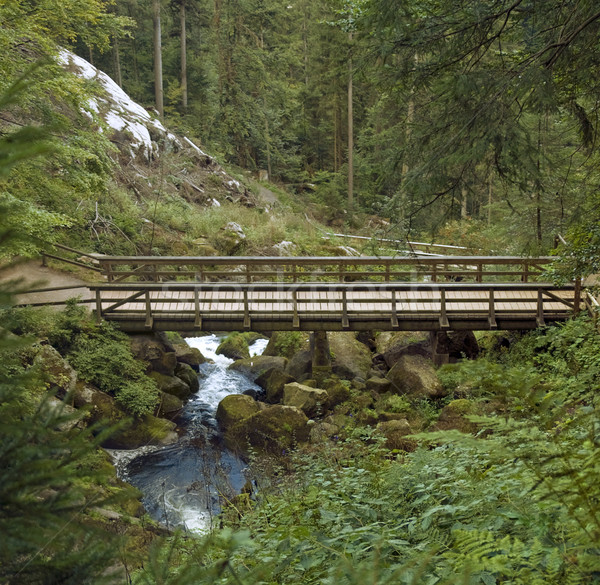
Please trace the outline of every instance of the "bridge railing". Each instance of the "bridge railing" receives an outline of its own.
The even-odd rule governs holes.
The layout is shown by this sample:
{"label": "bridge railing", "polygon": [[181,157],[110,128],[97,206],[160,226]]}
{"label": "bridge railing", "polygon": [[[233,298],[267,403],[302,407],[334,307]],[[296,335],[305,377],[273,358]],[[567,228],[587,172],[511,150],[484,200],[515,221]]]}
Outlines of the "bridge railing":
{"label": "bridge railing", "polygon": [[552,261],[552,257],[527,258],[502,256],[372,257],[172,257],[145,256],[137,257],[103,256],[97,260],[108,282],[122,282],[128,280],[157,282],[173,280],[203,282],[231,281],[236,282],[355,282],[359,281],[374,282],[416,281],[435,282],[453,281],[466,282],[491,282],[495,281],[532,282],[539,280],[543,273],[544,267]]}
{"label": "bridge railing", "polygon": [[128,323],[130,327],[155,328],[159,322],[164,328],[181,327],[191,330],[201,330],[208,320],[212,329],[218,324],[220,330],[256,329],[261,330],[294,329],[327,330],[374,327],[380,329],[447,329],[452,327],[481,329],[508,328],[524,328],[544,325],[546,321],[564,319],[578,312],[581,304],[574,287],[557,287],[547,283],[470,284],[460,283],[346,283],[276,283],[119,283],[89,286],[95,292],[97,317]]}

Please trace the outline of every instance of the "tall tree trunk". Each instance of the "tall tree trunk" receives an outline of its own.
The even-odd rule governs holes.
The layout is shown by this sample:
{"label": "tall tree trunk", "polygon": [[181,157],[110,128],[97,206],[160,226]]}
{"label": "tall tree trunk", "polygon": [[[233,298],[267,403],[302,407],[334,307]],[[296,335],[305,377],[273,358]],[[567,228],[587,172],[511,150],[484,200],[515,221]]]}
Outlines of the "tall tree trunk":
{"label": "tall tree trunk", "polygon": [[354,179],[353,156],[353,76],[352,47],[353,33],[349,31],[350,53],[348,67],[348,203],[349,211],[352,212],[354,207]]}
{"label": "tall tree trunk", "polygon": [[115,35],[113,46],[114,67],[115,77],[115,81],[119,87],[122,87],[122,77],[120,60],[120,56],[119,39]]}
{"label": "tall tree trunk", "polygon": [[153,13],[154,35],[154,69],[155,91],[155,106],[162,120],[164,116],[163,93],[162,64],[161,28],[160,11],[161,7],[160,0],[153,0]]}
{"label": "tall tree trunk", "polygon": [[461,190],[461,219],[466,219],[468,216],[468,212],[467,203],[468,193],[467,188],[463,186]]}
{"label": "tall tree trunk", "polygon": [[181,80],[182,102],[182,107],[184,112],[187,112],[188,104],[187,70],[187,48],[186,25],[186,5],[185,0],[182,0],[180,7],[180,15],[181,37],[180,41],[181,45]]}

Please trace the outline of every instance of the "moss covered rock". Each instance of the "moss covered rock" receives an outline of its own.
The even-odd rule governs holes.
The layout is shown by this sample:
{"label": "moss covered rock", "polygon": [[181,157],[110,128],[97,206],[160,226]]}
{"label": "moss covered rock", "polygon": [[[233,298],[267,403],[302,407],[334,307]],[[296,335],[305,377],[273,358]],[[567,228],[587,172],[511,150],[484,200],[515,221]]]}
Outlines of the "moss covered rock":
{"label": "moss covered rock", "polygon": [[334,332],[329,335],[329,344],[333,358],[332,365],[333,372],[340,377],[351,380],[357,377],[364,379],[368,377],[372,361],[370,352],[364,344],[357,340],[354,334],[349,332]]}
{"label": "moss covered rock", "polygon": [[298,381],[302,381],[308,378],[312,375],[312,355],[310,350],[303,350],[293,355],[290,359],[285,370],[287,374],[288,374]]}
{"label": "moss covered rock", "polygon": [[61,356],[59,352],[50,345],[42,345],[34,359],[34,363],[40,367],[44,380],[49,386],[51,391],[61,398],[74,391],[77,383],[77,373],[65,359]]}
{"label": "moss covered rock", "polygon": [[466,399],[459,399],[451,402],[441,410],[438,420],[434,425],[433,430],[449,430],[454,429],[466,433],[472,433],[477,431],[477,425],[469,421],[467,417],[478,413],[478,405]]}
{"label": "moss covered rock", "polygon": [[189,385],[185,381],[178,377],[165,375],[158,372],[152,372],[148,375],[157,383],[158,388],[162,391],[175,396],[182,400],[188,399],[192,393]]}
{"label": "moss covered rock", "polygon": [[279,332],[274,332],[271,336],[267,345],[262,355],[284,357],[290,359],[297,353],[301,351],[305,351],[309,349],[309,334],[306,332],[292,331],[283,331]]}
{"label": "moss covered rock", "polygon": [[174,353],[177,361],[191,366],[193,369],[198,370],[199,366],[207,361],[199,349],[191,347],[187,344],[184,338],[180,334],[173,332],[164,332],[158,334],[163,343],[168,351]]}
{"label": "moss covered rock", "polygon": [[152,335],[136,335],[130,337],[131,350],[136,359],[142,360],[148,364],[148,370],[172,376],[177,364],[177,358],[175,352],[168,351],[164,344],[158,339]]}
{"label": "moss covered rock", "polygon": [[326,405],[328,409],[332,409],[336,406],[350,399],[350,389],[338,379],[332,378],[324,381],[323,388],[326,390],[328,397]]}
{"label": "moss covered rock", "polygon": [[216,418],[219,424],[223,429],[227,429],[237,424],[253,415],[261,410],[257,401],[250,396],[242,394],[233,394],[225,397],[219,404],[216,413]]}
{"label": "moss covered rock", "polygon": [[379,423],[376,428],[386,439],[386,447],[393,450],[414,451],[417,447],[417,443],[414,439],[406,438],[413,432],[407,419],[403,419],[395,420],[391,420]]}
{"label": "moss covered rock", "polygon": [[157,415],[165,418],[170,419],[177,415],[183,407],[183,401],[175,396],[164,392],[160,392],[160,400]]}
{"label": "moss covered rock", "polygon": [[236,360],[249,359],[250,357],[249,346],[248,341],[244,334],[236,332],[229,335],[221,342],[217,348],[216,353],[220,355],[223,355],[231,359]]}
{"label": "moss covered rock", "polygon": [[229,367],[229,368],[242,373],[247,376],[252,380],[254,380],[269,369],[274,368],[285,369],[288,360],[282,357],[266,356],[257,356],[233,362]]}
{"label": "moss covered rock", "polygon": [[299,442],[308,441],[309,433],[308,417],[299,409],[291,406],[273,405],[250,416],[226,431],[225,436],[226,442],[230,448],[245,451],[251,446],[268,452],[279,453],[283,450],[287,450],[293,447]]}
{"label": "moss covered rock", "polygon": [[256,378],[255,383],[265,390],[266,397],[265,398],[266,402],[273,404],[281,402],[283,398],[283,390],[285,385],[296,381],[293,377],[287,374],[280,368],[271,368]]}
{"label": "moss covered rock", "polygon": [[406,394],[414,397],[423,398],[436,398],[445,396],[446,392],[441,383],[431,360],[418,355],[403,355],[388,373],[387,377],[391,384],[391,392],[398,394]]}
{"label": "moss covered rock", "polygon": [[323,412],[325,408],[329,397],[326,390],[311,387],[295,382],[284,385],[283,394],[283,404],[287,406],[293,406],[298,408],[304,412],[307,416],[311,417]]}
{"label": "moss covered rock", "polygon": [[199,384],[198,375],[196,371],[189,365],[185,363],[178,363],[175,369],[175,376],[180,379],[184,381],[189,387],[191,394],[196,393],[199,389]]}

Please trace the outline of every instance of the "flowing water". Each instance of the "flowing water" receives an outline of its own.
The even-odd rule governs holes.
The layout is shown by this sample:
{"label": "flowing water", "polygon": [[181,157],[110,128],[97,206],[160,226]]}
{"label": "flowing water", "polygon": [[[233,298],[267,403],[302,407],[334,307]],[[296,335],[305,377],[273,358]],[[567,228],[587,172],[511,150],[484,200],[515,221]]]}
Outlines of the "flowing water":
{"label": "flowing water", "polygon": [[[244,474],[245,464],[237,456],[220,445],[218,426],[215,419],[216,408],[221,400],[229,394],[241,393],[248,389],[261,390],[241,373],[226,369],[234,361],[214,352],[223,337],[214,335],[186,339],[190,346],[198,348],[204,356],[215,362],[203,364],[199,372],[200,390],[187,402],[177,422],[186,432],[176,444],[161,448],[145,447],[130,451],[112,451],[120,477],[140,489],[144,495],[142,501],[149,514],[155,519],[171,528],[178,526],[189,530],[202,532],[210,529],[222,501],[240,492],[246,482]],[[251,355],[260,355],[266,346],[267,340],[258,340],[250,347]]]}

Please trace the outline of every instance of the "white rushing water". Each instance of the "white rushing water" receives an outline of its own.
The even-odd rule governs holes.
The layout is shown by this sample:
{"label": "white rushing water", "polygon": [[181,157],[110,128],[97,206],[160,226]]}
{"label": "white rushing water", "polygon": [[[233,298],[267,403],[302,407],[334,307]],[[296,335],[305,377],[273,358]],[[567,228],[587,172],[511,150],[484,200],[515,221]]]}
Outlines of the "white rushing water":
{"label": "white rushing water", "polygon": [[[201,365],[199,374],[200,390],[186,403],[178,424],[186,430],[186,434],[174,445],[162,448],[146,448],[124,452],[112,452],[122,478],[139,488],[144,493],[143,502],[151,517],[171,527],[180,526],[190,531],[205,532],[210,529],[215,516],[219,512],[221,497],[231,497],[240,491],[246,481],[244,474],[245,464],[234,454],[220,446],[218,426],[215,419],[215,412],[220,401],[229,394],[241,393],[249,389],[260,390],[258,386],[242,374],[228,369],[233,360],[214,353],[224,336],[209,335],[186,339],[190,346],[198,348],[206,358],[213,361]],[[264,350],[268,340],[260,339],[251,346],[251,355],[260,355]]]}

